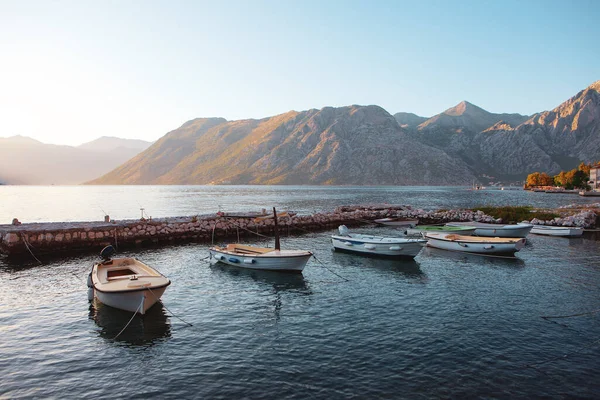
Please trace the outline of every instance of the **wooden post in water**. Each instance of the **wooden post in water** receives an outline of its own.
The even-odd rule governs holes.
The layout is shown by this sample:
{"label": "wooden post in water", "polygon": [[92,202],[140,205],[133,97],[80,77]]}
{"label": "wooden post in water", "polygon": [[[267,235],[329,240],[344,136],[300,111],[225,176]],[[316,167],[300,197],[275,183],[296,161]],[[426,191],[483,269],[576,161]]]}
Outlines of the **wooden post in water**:
{"label": "wooden post in water", "polygon": [[278,224],[277,215],[275,207],[273,207],[274,220],[275,234],[275,250],[280,250],[280,241],[278,228]]}

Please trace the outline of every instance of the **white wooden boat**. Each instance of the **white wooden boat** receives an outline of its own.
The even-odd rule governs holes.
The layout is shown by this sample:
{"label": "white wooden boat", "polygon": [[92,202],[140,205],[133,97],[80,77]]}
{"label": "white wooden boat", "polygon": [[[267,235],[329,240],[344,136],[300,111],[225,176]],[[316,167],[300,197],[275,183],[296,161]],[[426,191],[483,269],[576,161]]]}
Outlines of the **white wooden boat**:
{"label": "white wooden boat", "polygon": [[332,242],[334,249],[344,251],[366,255],[390,257],[415,257],[421,250],[427,241],[423,239],[411,238],[387,237],[359,234],[351,234],[345,225],[341,225],[339,228],[340,235],[331,235]]}
{"label": "white wooden boat", "polygon": [[399,227],[413,227],[417,225],[419,221],[416,219],[391,218],[390,218],[381,218],[383,219],[378,219],[374,220],[375,223],[384,225],[388,226]]}
{"label": "white wooden boat", "polygon": [[88,279],[88,285],[91,299],[95,298],[103,304],[122,310],[139,313],[143,315],[158,301],[170,284],[170,280],[156,270],[134,258],[119,258],[111,259],[107,258],[103,261],[94,265]]}
{"label": "white wooden boat", "polygon": [[600,191],[598,190],[593,190],[589,191],[579,191],[579,195],[582,196],[588,197],[589,196],[593,196],[591,197],[597,196],[595,197],[600,196]]}
{"label": "white wooden boat", "polygon": [[449,226],[471,226],[476,228],[475,235],[479,236],[509,238],[525,238],[534,225],[521,223],[517,224],[506,224],[508,225],[485,223],[471,221],[469,222],[454,222],[445,224]]}
{"label": "white wooden boat", "polygon": [[466,236],[454,234],[438,233],[428,233],[424,236],[427,240],[427,246],[445,250],[465,252],[485,254],[513,254],[524,247],[526,240],[522,238],[478,237],[474,236]]}
{"label": "white wooden boat", "polygon": [[583,235],[583,228],[576,227],[556,226],[534,225],[530,233],[540,235],[556,236],[567,237],[578,237]]}
{"label": "white wooden boat", "polygon": [[270,248],[258,247],[236,243],[232,244],[228,244],[224,247],[214,246],[209,249],[210,257],[218,262],[243,268],[274,271],[302,272],[308,261],[313,255],[310,251],[300,250],[281,250],[280,246],[278,228],[278,215],[274,207],[273,209],[273,215],[275,230],[275,248]]}
{"label": "white wooden boat", "polygon": [[409,236],[422,236],[429,232],[436,233],[452,233],[464,235],[473,235],[476,229],[475,227],[469,226],[451,226],[443,225],[445,226],[431,225],[420,225],[415,227],[407,229],[405,233]]}
{"label": "white wooden boat", "polygon": [[262,270],[300,272],[304,269],[308,261],[312,256],[311,251],[297,250],[282,250],[274,248],[265,248],[235,243],[237,244],[228,244],[224,247],[215,246],[209,249],[210,257],[218,262],[243,268]]}

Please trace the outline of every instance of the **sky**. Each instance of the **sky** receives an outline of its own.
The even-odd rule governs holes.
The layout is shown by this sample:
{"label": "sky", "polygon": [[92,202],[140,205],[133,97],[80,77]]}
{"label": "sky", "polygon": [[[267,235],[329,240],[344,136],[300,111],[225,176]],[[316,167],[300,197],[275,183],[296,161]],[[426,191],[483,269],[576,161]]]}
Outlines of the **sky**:
{"label": "sky", "polygon": [[327,106],[379,105],[392,114],[402,111],[430,117],[466,100],[491,112],[531,114],[553,108],[600,78],[600,0],[555,1],[551,0],[455,1],[294,1],[290,0],[268,1],[122,1],[0,0],[0,137],[29,136],[45,143],[78,145],[105,135],[154,141],[192,118],[220,116],[229,120],[257,118]]}

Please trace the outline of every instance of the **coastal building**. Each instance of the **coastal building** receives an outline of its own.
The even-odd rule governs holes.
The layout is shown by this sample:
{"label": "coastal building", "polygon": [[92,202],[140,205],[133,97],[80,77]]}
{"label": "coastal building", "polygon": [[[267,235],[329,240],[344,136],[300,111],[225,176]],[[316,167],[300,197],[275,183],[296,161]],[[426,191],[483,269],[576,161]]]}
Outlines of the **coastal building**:
{"label": "coastal building", "polygon": [[597,164],[590,169],[589,179],[592,190],[600,190],[600,184],[599,180],[600,176],[600,164]]}

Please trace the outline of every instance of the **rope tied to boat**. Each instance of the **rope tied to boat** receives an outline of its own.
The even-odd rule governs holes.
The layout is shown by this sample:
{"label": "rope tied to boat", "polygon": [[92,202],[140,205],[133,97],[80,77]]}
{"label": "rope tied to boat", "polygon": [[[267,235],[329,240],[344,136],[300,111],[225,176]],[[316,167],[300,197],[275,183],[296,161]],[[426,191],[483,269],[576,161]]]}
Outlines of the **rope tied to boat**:
{"label": "rope tied to boat", "polygon": [[172,316],[180,320],[189,326],[193,326],[194,325],[184,320],[176,315],[169,309],[166,306],[154,293],[150,288],[147,288],[148,291],[153,295],[157,302],[161,304]]}
{"label": "rope tied to boat", "polygon": [[340,275],[333,271],[329,268],[322,262],[313,254],[312,253],[312,257],[324,268],[341,279],[346,282],[349,282],[350,280]]}
{"label": "rope tied to boat", "polygon": [[[272,239],[272,237],[270,236],[264,235],[257,232],[252,231],[246,228],[241,226],[235,222],[232,218],[226,217],[224,218],[227,218],[229,223],[230,223],[237,227],[235,228],[241,229],[258,236],[268,239]],[[239,241],[239,230],[238,232],[238,243]],[[213,243],[214,245],[214,240]]]}
{"label": "rope tied to boat", "polygon": [[24,243],[26,248],[35,260],[41,265],[44,264],[36,257],[31,249],[31,247],[33,247],[28,241],[26,237],[22,232],[21,234],[21,239],[22,239]]}
{"label": "rope tied to boat", "polygon": [[144,298],[142,296],[142,300],[140,304],[134,313],[129,321],[118,334],[117,334],[113,340],[116,340],[125,330],[130,324],[133,320],[137,314],[141,309],[143,306],[144,302]]}
{"label": "rope tied to boat", "polygon": [[600,309],[598,309],[588,312],[579,313],[570,315],[556,316],[542,316],[540,317],[547,320],[550,319],[554,319],[569,318],[581,316],[594,314],[600,312]]}

